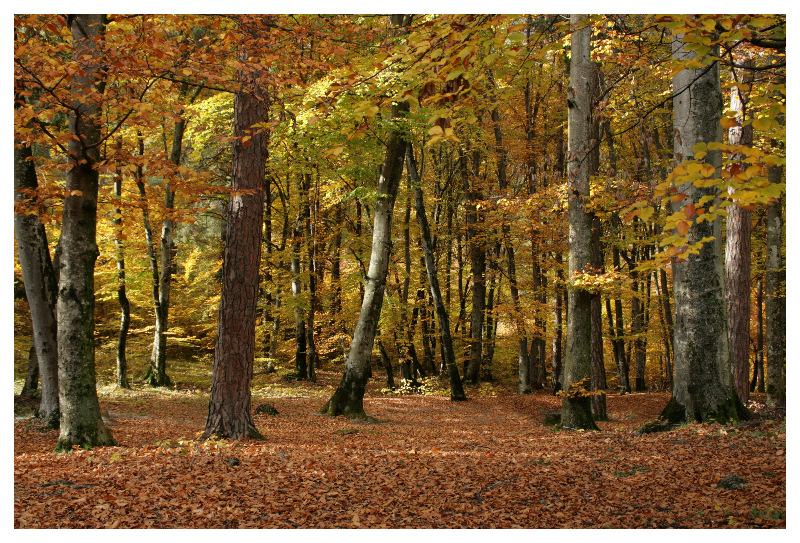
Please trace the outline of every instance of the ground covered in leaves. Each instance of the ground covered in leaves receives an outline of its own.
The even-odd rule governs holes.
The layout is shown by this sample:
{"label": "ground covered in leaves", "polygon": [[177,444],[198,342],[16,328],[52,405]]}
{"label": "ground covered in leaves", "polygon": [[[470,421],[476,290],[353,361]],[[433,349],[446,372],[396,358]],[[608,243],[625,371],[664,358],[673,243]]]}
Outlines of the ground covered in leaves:
{"label": "ground covered in leaves", "polygon": [[[337,373],[320,372],[318,384],[286,384],[254,390],[253,408],[266,401],[278,409],[279,415],[255,415],[256,424],[267,440],[196,442],[206,417],[207,392],[136,388],[132,391],[101,391],[101,403],[118,446],[53,454],[58,432],[42,428],[36,419],[17,417],[14,428],[14,525],[18,528],[360,528],[651,528],[786,527],[786,436],[784,420],[760,419],[736,426],[690,424],[669,432],[634,436],[635,428],[658,414],[669,398],[664,392],[608,397],[609,421],[599,422],[600,432],[561,432],[542,424],[543,415],[559,407],[559,400],[546,391],[519,397],[508,391],[467,390],[470,401],[452,404],[447,396],[383,394],[371,388],[364,407],[378,422],[366,423],[315,414],[339,380]],[[731,474],[743,478],[729,490],[719,484]]]}

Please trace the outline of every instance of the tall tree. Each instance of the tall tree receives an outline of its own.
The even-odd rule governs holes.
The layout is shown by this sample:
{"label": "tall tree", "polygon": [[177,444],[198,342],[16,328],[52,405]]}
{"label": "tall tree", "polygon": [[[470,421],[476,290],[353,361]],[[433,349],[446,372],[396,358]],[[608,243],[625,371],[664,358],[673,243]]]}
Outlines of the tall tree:
{"label": "tall tree", "polygon": [[74,445],[89,447],[116,444],[102,420],[96,387],[94,337],[95,323],[94,272],[98,249],[96,241],[97,209],[101,132],[99,99],[104,89],[102,53],[106,19],[105,15],[68,15],[67,20],[73,43],[72,58],[78,69],[73,76],[71,86],[72,105],[69,117],[71,138],[68,146],[70,164],[63,207],[58,301],[57,310],[58,334],[60,432],[56,451],[70,451]]}
{"label": "tall tree", "polygon": [[[342,379],[335,392],[322,408],[320,412],[334,416],[343,415],[353,418],[365,418],[363,399],[371,368],[370,360],[384,298],[391,246],[391,229],[394,206],[402,174],[407,143],[402,124],[403,118],[410,109],[407,101],[393,103],[391,109],[392,126],[386,145],[384,160],[380,172],[376,194],[377,200],[374,206],[373,240],[368,270],[365,278],[364,297],[348,354]],[[403,27],[410,24],[411,15],[394,15],[390,17],[394,26]]]}
{"label": "tall tree", "polygon": [[258,294],[264,202],[265,163],[267,159],[269,134],[263,125],[268,121],[269,97],[256,71],[248,66],[248,47],[256,48],[258,41],[245,43],[239,53],[239,60],[245,65],[236,73],[239,85],[234,97],[234,136],[232,166],[232,190],[228,207],[222,274],[222,282],[209,409],[203,437],[217,436],[231,439],[262,438],[252,420],[250,383],[252,378],[254,358],[256,313]]}
{"label": "tall tree", "polygon": [[[593,115],[591,101],[596,74],[596,67],[591,60],[591,24],[586,23],[587,15],[572,15],[569,22],[573,30],[571,37],[570,84],[568,91],[568,175],[569,207],[569,271],[571,284],[577,274],[587,273],[591,265],[592,219],[587,207],[589,199],[590,160],[589,155],[594,142],[589,139]],[[588,394],[590,377],[591,347],[591,295],[589,291],[573,284],[568,293],[567,342],[564,373],[561,427],[567,429],[597,429],[592,413],[591,398]]]}
{"label": "tall tree", "polygon": [[[661,415],[670,422],[687,421],[716,421],[724,423],[747,415],[733,388],[725,302],[721,234],[721,222],[718,218],[712,221],[694,220],[687,231],[690,245],[708,237],[714,240],[703,244],[698,254],[689,254],[685,261],[673,263],[673,276],[675,315],[674,346],[674,385],[671,399]],[[673,77],[673,97],[674,154],[676,165],[694,156],[693,147],[699,142],[721,142],[722,95],[718,62],[698,56],[681,34],[675,34],[672,44],[672,55],[676,63],[699,62],[703,67],[694,68],[684,65]],[[678,195],[685,195],[684,199],[673,198],[673,212],[679,212],[689,205],[700,207],[706,202],[699,201],[704,197],[719,198],[716,187],[698,187],[688,180],[676,186]],[[715,169],[714,176],[719,176],[722,153],[710,150],[701,161]],[[715,48],[707,54],[718,55]]]}
{"label": "tall tree", "polygon": [[[117,265],[117,294],[120,305],[120,327],[118,333],[116,356],[116,377],[117,385],[121,388],[130,388],[127,372],[127,358],[126,353],[127,337],[130,326],[130,303],[127,295],[125,261],[125,244],[122,234],[123,227],[122,212],[120,205],[123,177],[121,165],[117,166],[115,173],[113,192],[116,204],[112,221],[114,228],[114,237]],[[123,144],[120,138],[117,148],[119,150]]]}
{"label": "tall tree", "polygon": [[[726,224],[725,271],[726,302],[734,387],[742,402],[746,403],[749,399],[750,339],[751,275],[751,211],[743,206],[735,205],[728,208],[728,216]],[[749,93],[744,90],[741,85],[737,85],[731,90],[730,106],[737,118],[738,124],[729,129],[728,138],[730,145],[753,146],[753,128],[752,123],[745,124],[748,114]],[[741,82],[749,85],[753,81],[752,70],[747,70]],[[733,194],[734,188],[729,186],[729,191]],[[732,158],[742,160],[743,156]]]}
{"label": "tall tree", "polygon": [[21,207],[15,210],[14,228],[27,300],[30,308],[33,331],[32,359],[38,361],[38,373],[41,377],[42,385],[38,416],[48,421],[51,426],[57,427],[59,416],[57,329],[56,314],[57,281],[49,250],[45,229],[36,211],[34,192],[38,186],[37,176],[30,145],[15,140],[14,157],[14,187],[15,201]]}

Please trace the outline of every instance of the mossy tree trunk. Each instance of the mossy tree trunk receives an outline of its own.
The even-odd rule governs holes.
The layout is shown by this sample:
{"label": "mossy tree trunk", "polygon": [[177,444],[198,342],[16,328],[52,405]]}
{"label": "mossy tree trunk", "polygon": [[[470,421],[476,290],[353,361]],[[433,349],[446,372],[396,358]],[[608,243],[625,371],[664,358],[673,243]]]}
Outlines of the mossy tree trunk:
{"label": "mossy tree trunk", "polygon": [[[570,284],[575,273],[585,273],[591,265],[591,215],[588,211],[590,169],[589,156],[592,145],[590,138],[590,129],[592,122],[592,87],[597,78],[593,73],[596,69],[591,61],[591,24],[581,23],[587,16],[571,15],[570,23],[574,30],[571,37],[572,55],[570,66],[570,87],[568,92],[568,167],[569,213],[569,260]],[[571,284],[568,293],[567,342],[564,374],[564,389],[560,426],[565,429],[597,429],[592,412],[591,397],[587,394],[590,388],[591,346],[591,292]]]}
{"label": "mossy tree trunk", "polygon": [[[713,237],[714,241],[704,243],[698,254],[690,254],[685,261],[673,263],[673,282],[675,313],[674,344],[674,383],[672,397],[661,416],[670,422],[689,421],[716,421],[723,424],[747,415],[733,387],[725,299],[720,220],[695,222],[689,228],[689,245],[707,237]],[[714,62],[699,69],[683,69],[673,77],[674,152],[676,165],[694,156],[693,146],[700,142],[721,142],[722,95],[718,63]],[[700,188],[686,182],[677,187],[678,192],[686,195],[685,199],[673,203],[673,212],[678,212],[691,203],[701,208],[703,196],[718,197],[717,187]],[[695,53],[688,50],[680,34],[673,38],[673,59],[682,62],[695,58]],[[722,157],[719,151],[709,151],[702,161],[714,167],[718,176]]]}
{"label": "mossy tree trunk", "polygon": [[67,174],[66,191],[63,206],[58,302],[57,307],[58,336],[60,433],[55,451],[70,451],[75,445],[86,448],[116,444],[113,437],[102,421],[96,386],[94,338],[95,324],[94,275],[95,262],[99,253],[96,241],[99,146],[101,139],[98,104],[85,98],[99,92],[102,96],[103,86],[100,53],[106,19],[105,15],[69,15],[66,20],[73,39],[73,60],[81,69],[73,76],[71,92],[73,102],[70,114],[70,131],[74,137],[69,142],[70,169]]}

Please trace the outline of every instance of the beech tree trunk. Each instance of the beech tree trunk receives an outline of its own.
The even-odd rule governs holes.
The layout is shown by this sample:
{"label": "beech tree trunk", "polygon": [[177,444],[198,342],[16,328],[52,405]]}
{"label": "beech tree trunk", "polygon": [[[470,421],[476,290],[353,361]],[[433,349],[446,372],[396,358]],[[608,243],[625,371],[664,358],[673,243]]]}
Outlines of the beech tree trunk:
{"label": "beech tree trunk", "polygon": [[429,225],[426,212],[417,168],[412,149],[410,145],[406,152],[406,160],[409,177],[415,196],[415,208],[421,231],[422,243],[431,296],[435,307],[442,345],[443,363],[446,367],[450,384],[451,401],[466,401],[466,397],[456,361],[450,329],[449,317],[440,291]]}
{"label": "beech tree trunk", "polygon": [[57,307],[58,337],[58,372],[59,404],[61,408],[60,433],[55,451],[68,452],[75,446],[88,447],[114,445],[115,441],[102,421],[96,386],[94,339],[95,322],[94,275],[95,262],[99,253],[96,241],[99,146],[101,140],[99,106],[93,100],[85,98],[98,90],[102,96],[103,86],[100,53],[106,19],[104,15],[70,15],[66,18],[73,42],[73,61],[81,68],[73,77],[71,86],[72,106],[69,117],[70,132],[73,136],[69,143],[70,168],[67,173],[66,190],[63,206],[58,302]]}
{"label": "beech tree trunk", "polygon": [[[672,397],[661,415],[670,422],[693,421],[706,422],[714,420],[720,423],[738,420],[747,414],[733,388],[725,302],[721,233],[721,220],[711,221],[695,222],[690,226],[688,243],[695,243],[704,237],[714,237],[714,242],[704,243],[698,254],[689,254],[685,262],[673,263],[673,283],[675,308],[674,355],[674,384]],[[693,146],[699,142],[721,142],[722,96],[718,63],[698,69],[682,69],[673,78],[674,151],[676,165],[694,156]],[[718,197],[717,188],[700,188],[687,181],[676,188],[687,197],[673,204],[673,212],[680,212],[689,202],[701,207],[700,198],[705,196]],[[681,35],[673,37],[673,58],[678,61],[686,61],[697,56],[686,48]],[[710,150],[703,160],[719,172],[721,165],[721,152]]]}
{"label": "beech tree trunk", "polygon": [[222,273],[222,282],[209,409],[203,438],[215,436],[233,439],[248,437],[262,439],[252,420],[250,386],[253,370],[255,343],[255,331],[263,218],[265,166],[268,150],[268,131],[252,127],[268,120],[268,96],[259,87],[255,74],[242,71],[238,74],[243,88],[235,93],[234,112],[234,137],[232,167],[232,192],[229,204]]}
{"label": "beech tree trunk", "polygon": [[[370,360],[384,298],[391,246],[391,230],[394,205],[403,169],[403,161],[407,145],[403,132],[398,125],[391,130],[387,143],[385,156],[377,188],[377,200],[375,204],[372,248],[369,266],[365,280],[364,296],[359,317],[345,364],[345,371],[339,386],[320,412],[334,416],[342,415],[352,418],[367,418],[363,405],[366,384],[370,373]],[[392,119],[398,124],[409,109],[408,102],[400,102],[392,105]]]}
{"label": "beech tree trunk", "polygon": [[26,379],[26,390],[36,389],[36,379],[41,376],[41,399],[37,415],[46,420],[54,428],[58,426],[59,412],[57,326],[56,315],[56,302],[58,294],[57,280],[50,254],[44,225],[40,221],[37,213],[32,213],[30,208],[36,205],[35,201],[23,191],[36,190],[38,185],[31,147],[15,141],[14,156],[14,181],[15,201],[26,208],[16,210],[14,217],[14,227],[26,296],[30,308],[33,331],[32,359],[37,363],[38,372]]}
{"label": "beech tree trunk", "polygon": [[[586,15],[572,15],[569,22],[574,29],[571,38],[570,87],[568,91],[568,181],[569,201],[569,261],[570,283],[573,274],[586,272],[591,263],[591,216],[587,209],[589,197],[589,180],[592,173],[589,169],[588,156],[593,143],[590,139],[590,130],[592,122],[592,82],[596,81],[595,68],[591,61],[591,24],[578,28]],[[564,392],[560,426],[565,429],[596,430],[591,404],[591,397],[587,394],[590,388],[591,344],[591,295],[588,290],[573,286],[568,293],[567,342],[564,376]]]}
{"label": "beech tree trunk", "polygon": [[[734,387],[742,402],[749,402],[750,336],[751,277],[751,211],[735,204],[727,208],[725,260],[725,284],[728,325]],[[730,108],[735,112],[740,125],[747,119],[747,104],[749,97],[748,93],[737,87],[731,90]],[[736,126],[729,129],[728,138],[730,144],[751,146],[753,142],[753,125]],[[743,83],[750,83],[752,79],[752,71],[748,71],[743,78]],[[733,159],[744,159],[742,155]],[[729,191],[733,192],[734,188],[730,186]]]}

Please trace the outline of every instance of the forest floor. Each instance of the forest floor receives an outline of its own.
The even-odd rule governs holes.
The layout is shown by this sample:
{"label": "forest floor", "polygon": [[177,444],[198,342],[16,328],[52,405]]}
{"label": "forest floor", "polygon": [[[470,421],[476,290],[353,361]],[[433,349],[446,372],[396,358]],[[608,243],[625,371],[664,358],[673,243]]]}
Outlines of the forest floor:
{"label": "forest floor", "polygon": [[[338,372],[318,371],[318,383],[299,383],[277,378],[274,384],[254,389],[253,408],[268,401],[280,414],[254,416],[265,441],[194,441],[203,428],[207,410],[208,392],[146,388],[137,384],[132,392],[100,387],[100,402],[118,446],[54,454],[57,431],[44,429],[36,419],[17,416],[14,427],[14,526],[18,528],[549,528],[784,528],[786,524],[786,426],[783,420],[762,418],[735,426],[691,423],[673,431],[634,436],[635,428],[657,416],[670,397],[665,392],[608,396],[609,421],[599,422],[600,432],[562,432],[542,424],[543,414],[559,408],[560,400],[544,390],[525,397],[490,387],[466,387],[470,401],[454,403],[443,395],[401,395],[380,393],[379,378],[372,379],[364,407],[377,422],[366,423],[316,414],[341,378]],[[727,490],[717,485],[728,475],[738,475],[746,481],[740,490]]]}

